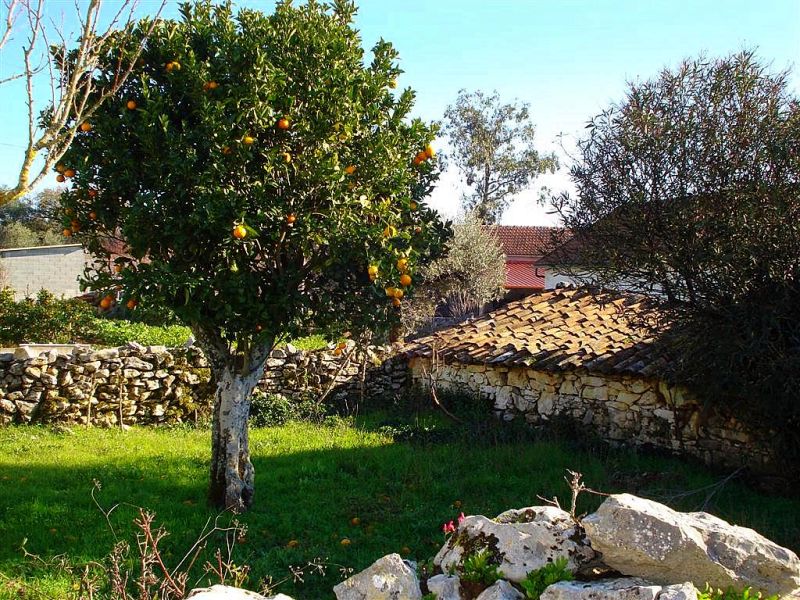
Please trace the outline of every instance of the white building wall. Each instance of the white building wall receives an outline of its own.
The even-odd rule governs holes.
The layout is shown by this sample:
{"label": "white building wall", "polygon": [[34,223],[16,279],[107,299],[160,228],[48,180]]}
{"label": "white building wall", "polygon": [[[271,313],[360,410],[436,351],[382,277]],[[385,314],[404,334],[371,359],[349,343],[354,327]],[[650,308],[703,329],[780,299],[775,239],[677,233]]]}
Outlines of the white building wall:
{"label": "white building wall", "polygon": [[34,295],[41,289],[45,289],[60,297],[70,298],[81,294],[78,280],[90,258],[80,244],[7,249],[0,250],[0,269],[3,273],[1,284],[13,288],[17,300]]}

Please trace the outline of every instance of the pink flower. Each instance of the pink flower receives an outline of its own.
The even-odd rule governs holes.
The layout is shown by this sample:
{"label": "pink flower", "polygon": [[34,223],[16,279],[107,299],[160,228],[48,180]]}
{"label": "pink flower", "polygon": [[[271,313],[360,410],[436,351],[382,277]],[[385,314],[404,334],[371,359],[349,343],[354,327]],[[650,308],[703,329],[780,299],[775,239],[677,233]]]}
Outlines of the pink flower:
{"label": "pink flower", "polygon": [[459,525],[461,525],[466,518],[463,512],[462,511],[459,515],[457,520]]}
{"label": "pink flower", "polygon": [[455,526],[453,521],[452,520],[447,523],[443,524],[442,529],[442,531],[446,534],[455,532]]}

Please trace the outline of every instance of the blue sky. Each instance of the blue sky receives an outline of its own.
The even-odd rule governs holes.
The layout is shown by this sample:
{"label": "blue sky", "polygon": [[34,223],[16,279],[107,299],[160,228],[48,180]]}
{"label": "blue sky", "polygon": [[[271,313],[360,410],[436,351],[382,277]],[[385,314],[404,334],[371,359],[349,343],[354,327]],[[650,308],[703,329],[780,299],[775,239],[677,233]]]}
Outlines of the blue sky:
{"label": "blue sky", "polygon": [[[800,0],[613,0],[404,0],[361,0],[357,22],[367,49],[381,37],[393,42],[399,51],[404,72],[399,84],[413,87],[418,93],[416,113],[429,121],[439,118],[460,89],[498,90],[503,99],[529,102],[538,131],[538,148],[544,152],[558,150],[557,135],[564,133],[567,146],[581,131],[589,118],[623,96],[626,81],[654,77],[663,66],[674,66],[683,58],[704,53],[710,56],[720,56],[747,47],[756,48],[761,58],[772,63],[775,70],[793,67],[792,87],[800,94]],[[24,90],[18,85],[0,86],[0,184],[10,184],[14,177],[25,135]],[[535,203],[536,189],[521,195],[504,217],[508,224],[545,224],[554,219]],[[448,172],[430,201],[446,214],[454,214],[460,195],[457,175]],[[50,15],[58,20],[70,14],[73,0],[49,0]],[[13,45],[0,56],[0,74],[12,70],[18,58]],[[569,180],[563,172],[537,182],[558,190],[569,189]],[[270,11],[274,4],[271,0],[248,0],[236,4]],[[140,12],[152,11],[156,0],[140,0]],[[176,3],[170,0],[166,16],[175,15]],[[106,0],[108,10],[116,3]]]}

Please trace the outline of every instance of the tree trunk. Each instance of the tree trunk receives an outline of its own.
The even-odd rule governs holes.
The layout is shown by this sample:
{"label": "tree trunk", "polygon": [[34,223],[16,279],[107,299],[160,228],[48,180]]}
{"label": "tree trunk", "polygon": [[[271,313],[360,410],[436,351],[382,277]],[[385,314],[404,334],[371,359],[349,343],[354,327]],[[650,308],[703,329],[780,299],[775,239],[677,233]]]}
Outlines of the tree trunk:
{"label": "tree trunk", "polygon": [[248,420],[250,408],[251,395],[263,372],[263,363],[262,368],[248,374],[242,374],[232,365],[228,363],[214,373],[217,385],[212,426],[212,451],[209,496],[210,502],[218,507],[236,512],[244,512],[252,503],[254,488],[254,469],[250,460],[248,430]]}

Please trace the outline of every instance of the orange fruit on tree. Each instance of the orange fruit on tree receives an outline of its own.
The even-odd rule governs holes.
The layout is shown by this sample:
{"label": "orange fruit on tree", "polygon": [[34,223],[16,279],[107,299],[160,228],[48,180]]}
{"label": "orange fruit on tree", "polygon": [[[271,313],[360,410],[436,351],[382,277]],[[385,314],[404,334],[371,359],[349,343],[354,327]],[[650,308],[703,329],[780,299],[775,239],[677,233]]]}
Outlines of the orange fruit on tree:
{"label": "orange fruit on tree", "polygon": [[255,328],[256,332],[259,333],[263,330],[263,326],[261,324],[257,324]]}
{"label": "orange fruit on tree", "polygon": [[56,171],[63,174],[66,169],[66,168],[63,164],[59,163],[58,163],[55,168]]}
{"label": "orange fruit on tree", "polygon": [[283,130],[288,130],[290,127],[290,123],[288,118],[286,117],[282,117],[277,121],[276,125],[278,129]]}
{"label": "orange fruit on tree", "polygon": [[72,220],[70,224],[73,233],[77,233],[81,228],[80,223],[76,220]]}
{"label": "orange fruit on tree", "polygon": [[333,351],[333,355],[336,356],[340,356],[342,353],[342,349],[337,347]]}
{"label": "orange fruit on tree", "polygon": [[222,153],[226,155],[232,154],[231,153],[232,151],[230,147],[228,146],[223,146],[222,149]]}
{"label": "orange fruit on tree", "polygon": [[127,109],[130,110],[135,110],[137,107],[137,103],[133,100],[128,100],[126,104]]}
{"label": "orange fruit on tree", "polygon": [[208,86],[210,90],[214,90],[218,88],[219,84],[215,81],[211,80],[213,81],[208,82]]}
{"label": "orange fruit on tree", "polygon": [[289,152],[285,152],[281,154],[281,156],[285,163],[289,164],[292,160],[292,156]]}
{"label": "orange fruit on tree", "polygon": [[404,273],[400,278],[400,282],[402,286],[407,286],[411,285],[412,281],[412,278],[406,273]]}
{"label": "orange fruit on tree", "polygon": [[255,142],[255,138],[251,136],[247,135],[242,138],[242,142],[246,145],[253,145]]}
{"label": "orange fruit on tree", "polygon": [[97,213],[94,211],[90,211],[88,215],[89,219],[92,220],[96,220],[97,217]]}
{"label": "orange fruit on tree", "polygon": [[135,299],[132,298],[127,301],[126,306],[129,310],[131,310],[135,309],[138,303]]}
{"label": "orange fruit on tree", "polygon": [[378,266],[374,265],[370,265],[367,270],[368,272],[369,277],[373,280],[378,276],[379,270]]}
{"label": "orange fruit on tree", "polygon": [[166,68],[167,72],[178,71],[181,69],[181,64],[177,61],[171,61],[166,64]]}
{"label": "orange fruit on tree", "polygon": [[395,297],[392,301],[394,307],[399,307],[401,306],[401,301],[400,299]]}
{"label": "orange fruit on tree", "polygon": [[357,526],[361,524],[361,522],[360,518],[357,517],[353,517],[350,522],[352,526]]}
{"label": "orange fruit on tree", "polygon": [[404,295],[404,291],[400,288],[394,288],[394,294],[393,294],[395,299],[402,299]]}
{"label": "orange fruit on tree", "polygon": [[387,297],[394,297],[395,292],[395,288],[391,286],[387,286],[385,289],[385,294],[386,292]]}
{"label": "orange fruit on tree", "polygon": [[287,224],[291,226],[292,225],[296,222],[296,215],[294,214],[290,214],[286,216],[286,220]]}
{"label": "orange fruit on tree", "polygon": [[424,150],[422,151],[418,152],[414,160],[414,165],[418,165],[424,162],[429,158]]}
{"label": "orange fruit on tree", "polygon": [[83,122],[80,126],[81,131],[86,132],[92,131],[92,127],[91,123],[87,122]]}
{"label": "orange fruit on tree", "polygon": [[232,232],[234,237],[238,239],[244,239],[247,235],[247,230],[244,225],[240,224],[234,227]]}
{"label": "orange fruit on tree", "polygon": [[66,169],[63,174],[64,177],[69,178],[74,177],[75,173],[75,170],[70,168],[68,169]]}
{"label": "orange fruit on tree", "polygon": [[383,237],[386,238],[392,238],[396,236],[397,234],[397,230],[394,226],[388,225],[383,231]]}
{"label": "orange fruit on tree", "polygon": [[72,235],[72,230],[68,228],[64,228],[62,231],[62,235],[65,237],[71,237]]}
{"label": "orange fruit on tree", "polygon": [[408,266],[408,262],[407,258],[403,257],[399,259],[398,258],[396,265],[398,270],[402,272],[406,270]]}
{"label": "orange fruit on tree", "polygon": [[97,196],[97,191],[93,189],[89,189],[91,190],[88,190],[87,195],[91,198],[93,198]]}
{"label": "orange fruit on tree", "polygon": [[435,152],[431,144],[428,144],[424,150],[425,154],[428,159],[431,159],[435,157]]}
{"label": "orange fruit on tree", "polygon": [[118,264],[117,264],[115,265],[114,266],[114,272],[118,274],[122,273],[123,269],[124,269],[122,265]]}
{"label": "orange fruit on tree", "polygon": [[112,306],[113,302],[113,297],[110,295],[106,295],[100,302],[100,307],[105,310],[109,309]]}
{"label": "orange fruit on tree", "polygon": [[346,174],[351,175],[356,171],[356,166],[354,165],[348,165],[344,170]]}
{"label": "orange fruit on tree", "polygon": [[64,183],[66,180],[65,176],[62,174],[60,174],[56,176],[56,181],[60,183]]}

